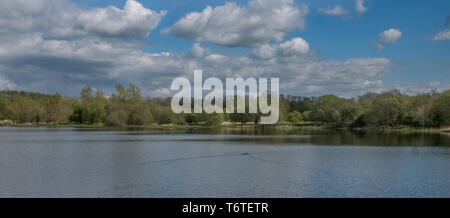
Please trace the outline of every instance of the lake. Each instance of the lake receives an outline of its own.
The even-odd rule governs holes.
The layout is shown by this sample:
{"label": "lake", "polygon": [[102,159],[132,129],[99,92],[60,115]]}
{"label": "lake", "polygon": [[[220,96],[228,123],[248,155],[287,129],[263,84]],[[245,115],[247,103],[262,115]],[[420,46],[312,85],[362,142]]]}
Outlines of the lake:
{"label": "lake", "polygon": [[442,133],[385,133],[338,131],[317,131],[258,129],[223,129],[219,128],[186,130],[88,128],[0,127],[0,197],[450,197],[450,135]]}

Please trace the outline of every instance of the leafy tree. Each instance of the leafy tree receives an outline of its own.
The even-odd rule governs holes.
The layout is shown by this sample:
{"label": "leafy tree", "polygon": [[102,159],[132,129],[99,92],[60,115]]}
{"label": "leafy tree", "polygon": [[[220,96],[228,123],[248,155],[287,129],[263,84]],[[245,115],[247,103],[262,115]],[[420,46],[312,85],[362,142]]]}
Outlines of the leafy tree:
{"label": "leafy tree", "polygon": [[107,115],[106,110],[106,103],[107,103],[106,99],[103,95],[102,89],[98,89],[94,97],[91,86],[85,86],[80,93],[80,97],[81,101],[73,104],[73,113],[70,119],[73,122],[87,124],[91,124],[104,123]]}
{"label": "leafy tree", "polygon": [[120,106],[122,105],[118,103],[110,103],[108,106],[108,115],[106,119],[106,125],[111,126],[127,126],[128,124],[128,114],[124,107]]}
{"label": "leafy tree", "polygon": [[328,123],[336,123],[340,120],[340,115],[338,110],[339,98],[333,95],[326,95],[319,97],[319,99],[315,102],[314,103],[312,108],[313,108],[311,115],[311,119],[315,121],[323,122]]}
{"label": "leafy tree", "polygon": [[13,102],[10,109],[11,109],[11,117],[14,121],[22,123],[32,123],[41,122],[43,117],[44,113],[43,107],[38,102],[27,96],[27,97],[18,96],[13,99]]}
{"label": "leafy tree", "polygon": [[339,110],[340,114],[340,120],[338,124],[341,125],[345,125],[347,126],[353,123],[360,115],[362,110],[360,105],[356,102],[352,100],[348,100],[346,99],[342,101],[341,106]]}
{"label": "leafy tree", "polygon": [[84,102],[88,101],[92,99],[92,90],[91,86],[84,86],[81,91],[80,94],[81,97],[80,97],[83,102]]}
{"label": "leafy tree", "polygon": [[311,121],[311,117],[310,119],[311,115],[311,111],[304,111],[302,114],[303,120],[307,121]]}
{"label": "leafy tree", "polygon": [[50,99],[46,108],[46,122],[49,123],[60,124],[69,123],[71,114],[73,114],[73,110],[71,105],[69,101],[65,99],[64,99],[57,93],[55,96]]}
{"label": "leafy tree", "polygon": [[303,116],[301,112],[297,111],[293,111],[288,114],[288,121],[292,123],[298,123],[302,121],[303,120]]}
{"label": "leafy tree", "polygon": [[[277,122],[287,122],[288,120],[288,115],[290,108],[290,106],[286,99],[282,98],[280,98],[279,101],[279,121]],[[258,117],[259,119],[260,115],[255,115],[257,119]]]}
{"label": "leafy tree", "polygon": [[137,103],[129,105],[128,104],[129,115],[128,124],[131,125],[147,125],[153,123],[154,119],[149,107],[145,102],[137,102]]}
{"label": "leafy tree", "polygon": [[210,126],[219,126],[223,123],[224,119],[224,118],[223,114],[219,113],[214,113],[210,114],[206,114],[205,125]]}
{"label": "leafy tree", "polygon": [[372,106],[369,111],[365,115],[365,122],[370,125],[381,126],[389,126],[393,127],[398,125],[402,119],[403,114],[405,111],[404,103],[401,95],[398,95],[397,92],[389,92],[378,95],[373,99]]}
{"label": "leafy tree", "polygon": [[153,123],[155,118],[152,113],[150,106],[145,102],[141,96],[140,89],[136,86],[130,83],[130,87],[127,89],[121,85],[116,85],[116,93],[113,93],[109,104],[107,107],[107,111],[106,124],[114,126],[137,125],[147,125]]}
{"label": "leafy tree", "polygon": [[159,124],[168,124],[172,122],[173,113],[170,107],[168,106],[159,105],[159,104],[153,102],[151,103],[150,104],[150,110],[154,117],[154,121]]}
{"label": "leafy tree", "polygon": [[349,125],[359,116],[360,112],[360,106],[354,101],[350,99],[346,99],[337,97],[333,95],[325,95],[320,97],[315,101],[313,105],[313,109],[310,115],[310,119],[314,121],[336,124],[341,125]]}
{"label": "leafy tree", "polygon": [[190,124],[191,125],[199,125],[201,121],[201,118],[199,114],[193,113],[189,113],[185,115],[185,119],[186,123]]}
{"label": "leafy tree", "polygon": [[6,119],[7,117],[7,109],[8,111],[7,107],[9,106],[9,102],[7,98],[5,98],[1,93],[0,95],[0,120]]}
{"label": "leafy tree", "polygon": [[419,123],[422,127],[430,123],[431,121],[431,115],[433,104],[433,100],[431,94],[427,94],[423,93],[425,94],[420,94],[416,96],[412,97],[412,99],[409,104],[409,107],[411,111],[412,109],[412,114],[410,111],[410,116],[415,119],[414,120],[414,121]]}
{"label": "leafy tree", "polygon": [[72,114],[69,118],[70,121],[76,123],[83,123],[83,115],[84,107],[81,103],[77,101],[72,104]]}
{"label": "leafy tree", "polygon": [[[231,122],[237,122],[242,124],[240,125],[244,125],[250,122],[255,122],[256,124],[258,120],[260,115],[258,114],[253,113],[249,113],[249,102],[247,98],[245,101],[245,112],[243,113],[239,113],[237,112],[238,100],[239,96],[236,96],[234,100],[234,113],[232,113],[228,114],[228,117]],[[270,96],[267,98],[270,99]]]}
{"label": "leafy tree", "polygon": [[293,101],[289,102],[289,106],[292,111],[298,111],[302,113],[306,111],[310,111],[312,109],[313,101],[312,99],[308,98],[304,98],[303,100],[299,101]]}
{"label": "leafy tree", "polygon": [[[97,89],[95,95],[91,86],[86,86],[81,90],[79,98],[65,98],[58,94],[50,95],[20,91],[0,91],[0,120],[6,119],[18,123],[32,123],[45,122],[55,124],[62,124],[70,122],[88,124],[106,123],[106,125],[117,126],[160,124],[166,124],[171,123],[196,125],[219,126],[224,120],[241,123],[243,125],[252,122],[258,123],[262,113],[249,113],[248,102],[246,100],[246,113],[220,114],[215,113],[211,114],[204,113],[196,114],[174,114],[170,107],[170,99],[164,98],[142,99],[140,88],[130,83],[128,89],[121,85],[116,85],[116,90],[109,99],[105,97],[101,89]],[[399,125],[420,126],[445,126],[450,125],[450,89],[440,94],[436,91],[413,96],[403,95],[397,90],[392,90],[381,94],[369,93],[359,97],[358,101],[342,98],[332,95],[325,95],[318,98],[304,98],[300,101],[289,101],[285,99],[280,99],[280,122],[288,121],[292,123],[297,123],[303,120],[308,121],[315,121],[343,126],[355,127],[372,126],[395,126]]]}
{"label": "leafy tree", "polygon": [[433,121],[434,125],[439,126],[446,126],[450,125],[450,90],[448,90],[438,95],[438,97],[433,101],[432,116]]}

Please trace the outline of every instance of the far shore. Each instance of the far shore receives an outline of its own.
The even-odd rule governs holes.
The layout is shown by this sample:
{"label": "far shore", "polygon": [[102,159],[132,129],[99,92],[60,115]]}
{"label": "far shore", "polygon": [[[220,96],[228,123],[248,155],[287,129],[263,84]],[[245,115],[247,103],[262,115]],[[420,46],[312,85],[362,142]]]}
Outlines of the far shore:
{"label": "far shore", "polygon": [[289,123],[283,123],[275,125],[263,125],[251,123],[249,124],[245,124],[225,122],[218,126],[196,125],[162,124],[163,125],[156,124],[141,126],[136,126],[132,125],[126,126],[107,126],[103,124],[62,124],[40,123],[15,123],[0,121],[0,126],[19,127],[58,127],[93,128],[115,128],[120,129],[124,128],[155,129],[171,130],[182,129],[207,129],[212,128],[235,129],[266,129],[289,130],[306,130],[310,131],[337,130],[360,131],[376,131],[385,132],[426,133],[450,133],[450,127],[418,127],[408,126],[386,127],[360,127],[356,128],[344,127],[340,127],[335,125],[314,123],[307,122],[295,124]]}

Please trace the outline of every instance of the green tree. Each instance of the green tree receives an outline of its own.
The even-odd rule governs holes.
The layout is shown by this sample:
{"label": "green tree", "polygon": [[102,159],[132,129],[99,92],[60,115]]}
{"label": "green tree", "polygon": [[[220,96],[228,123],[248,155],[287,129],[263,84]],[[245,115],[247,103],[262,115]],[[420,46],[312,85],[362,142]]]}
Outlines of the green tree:
{"label": "green tree", "polygon": [[433,102],[432,113],[432,117],[434,125],[439,126],[446,126],[450,125],[450,90],[448,90],[444,92],[438,95],[438,96]]}
{"label": "green tree", "polygon": [[148,125],[154,122],[154,118],[149,107],[145,102],[141,101],[127,106],[129,115],[128,122],[129,125],[140,125],[140,126],[144,125]]}
{"label": "green tree", "polygon": [[303,116],[301,112],[297,111],[293,111],[288,114],[288,121],[295,124],[296,123],[298,123],[302,121],[303,120]]}
{"label": "green tree", "polygon": [[71,114],[73,114],[73,110],[70,102],[67,100],[63,98],[57,93],[57,94],[50,99],[46,108],[46,122],[49,123],[60,124],[69,123]]}
{"label": "green tree", "polygon": [[152,112],[150,105],[147,104],[142,97],[140,89],[136,86],[131,83],[128,89],[127,89],[121,85],[116,85],[116,92],[112,94],[110,102],[107,107],[107,111],[106,124],[109,125],[114,126],[137,125],[141,126],[150,124],[154,122],[155,118]]}
{"label": "green tree", "polygon": [[27,96],[25,97],[21,96],[18,96],[14,97],[13,102],[10,109],[11,109],[12,119],[13,120],[20,123],[32,123],[41,122],[44,114],[44,112],[43,108],[40,103]]}
{"label": "green tree", "polygon": [[0,93],[0,120],[2,120],[7,119],[8,115],[7,117],[7,111],[8,111],[7,107],[9,107],[9,101],[8,99],[4,97],[2,93]]}
{"label": "green tree", "polygon": [[409,108],[414,112],[415,121],[417,121],[422,127],[431,123],[431,114],[433,106],[433,100],[431,95],[426,93],[422,94],[420,94],[413,97],[409,104]]}
{"label": "green tree", "polygon": [[311,113],[313,112],[309,111],[304,111],[302,114],[303,120],[306,121],[311,121]]}
{"label": "green tree", "polygon": [[360,107],[358,103],[351,99],[340,98],[336,96],[332,95],[325,95],[320,97],[315,101],[313,105],[313,109],[310,115],[310,119],[314,121],[336,124],[341,125],[348,125],[354,122],[360,114]]}
{"label": "green tree", "polygon": [[95,96],[93,96],[92,88],[89,86],[84,86],[80,93],[80,100],[82,101],[73,104],[73,113],[70,119],[73,122],[87,124],[93,124],[104,123],[107,115],[106,111],[106,107],[107,101],[103,94],[102,89],[97,89]]}
{"label": "green tree", "polygon": [[155,122],[161,125],[162,124],[167,124],[171,123],[172,119],[173,113],[170,107],[169,106],[165,106],[154,103],[153,102],[150,106],[152,114],[154,115],[154,118]]}
{"label": "green tree", "polygon": [[341,125],[349,126],[351,124],[360,116],[362,110],[360,105],[356,102],[352,100],[348,100],[346,99],[342,101],[341,106],[339,109],[340,115],[340,120],[338,124]]}
{"label": "green tree", "polygon": [[371,109],[364,115],[365,123],[370,125],[381,126],[391,126],[391,127],[399,125],[405,112],[405,106],[403,97],[396,92],[389,92],[378,95],[373,99]]}
{"label": "green tree", "polygon": [[224,121],[224,115],[221,113],[214,113],[210,114],[206,114],[205,125],[210,126],[220,126]]}
{"label": "green tree", "polygon": [[105,124],[109,126],[124,126],[128,125],[128,114],[125,108],[119,103],[115,102],[111,102],[108,106],[108,110],[107,108],[108,113]]}
{"label": "green tree", "polygon": [[[245,103],[245,112],[243,113],[239,113],[237,112],[238,100],[239,96],[236,96],[234,100],[234,113],[232,113],[228,114],[228,118],[229,118],[231,122],[237,122],[242,124],[240,125],[244,125],[250,122],[255,122],[255,124],[256,124],[259,118],[260,114],[256,113],[249,113],[249,102],[246,98]],[[270,96],[267,98],[270,99]]]}
{"label": "green tree", "polygon": [[188,125],[193,125],[195,126],[200,124],[201,120],[201,118],[199,114],[193,113],[189,113],[185,115],[185,119],[186,123],[190,124]]}
{"label": "green tree", "polygon": [[339,101],[339,98],[333,95],[326,95],[319,97],[314,103],[312,108],[313,108],[311,115],[310,115],[312,120],[320,122],[331,123],[337,123],[340,119],[340,114],[338,110],[339,104],[338,99]]}

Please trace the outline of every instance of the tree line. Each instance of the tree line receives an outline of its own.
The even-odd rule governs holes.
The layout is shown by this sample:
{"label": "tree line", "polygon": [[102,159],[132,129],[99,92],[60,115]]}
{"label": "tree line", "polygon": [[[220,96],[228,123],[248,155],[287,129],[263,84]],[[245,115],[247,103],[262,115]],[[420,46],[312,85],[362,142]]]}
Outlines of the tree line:
{"label": "tree line", "polygon": [[[57,93],[52,95],[21,91],[0,91],[0,122],[13,124],[72,124],[122,126],[139,126],[168,124],[218,126],[226,122],[244,124],[258,124],[261,114],[241,113],[224,114],[220,113],[176,114],[172,112],[169,98],[143,98],[140,89],[132,84],[127,88],[121,85],[116,85],[116,90],[111,96],[106,97],[101,89],[94,90],[91,86],[85,86],[81,91],[79,97],[64,97]],[[426,127],[441,127],[450,125],[450,89],[441,93],[434,92],[418,94],[414,96],[403,94],[397,90],[393,90],[383,93],[368,93],[355,99],[342,98],[332,95],[324,95],[317,98],[304,98],[300,101],[290,101],[280,97],[280,116],[279,123],[301,124],[308,123],[326,124],[341,127],[392,127],[403,126]]]}

